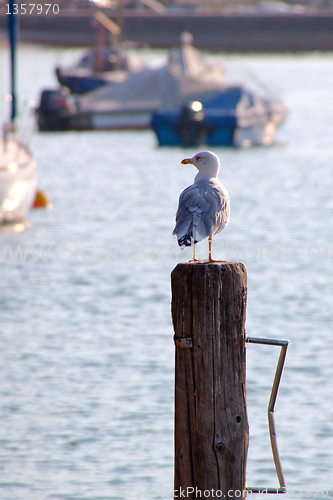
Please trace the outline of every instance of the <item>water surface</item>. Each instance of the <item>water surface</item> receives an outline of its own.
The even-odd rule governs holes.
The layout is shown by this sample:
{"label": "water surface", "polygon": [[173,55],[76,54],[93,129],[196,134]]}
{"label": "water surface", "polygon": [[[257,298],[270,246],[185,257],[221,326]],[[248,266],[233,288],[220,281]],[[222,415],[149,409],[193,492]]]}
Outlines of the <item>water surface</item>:
{"label": "water surface", "polygon": [[[194,168],[180,166],[180,160],[196,151],[157,147],[153,132],[102,132],[36,133],[31,144],[41,172],[39,184],[52,195],[53,211],[30,211],[26,225],[0,227],[0,257],[5,247],[22,248],[23,258],[12,259],[8,252],[1,263],[0,408],[0,500],[29,499],[91,500],[129,498],[129,494],[144,497],[144,491],[170,499],[173,482],[173,417],[174,351],[170,313],[170,273],[179,260],[190,259],[190,251],[178,252],[172,232],[179,193],[194,179]],[[215,148],[221,162],[220,178],[230,193],[232,208],[230,224],[215,240],[215,257],[226,258],[243,261],[248,271],[247,335],[291,340],[276,409],[278,441],[287,484],[299,497],[321,498],[333,495],[332,311],[333,271],[332,190],[333,54],[296,55],[213,56],[224,61],[231,75],[237,67],[249,68],[285,100],[291,114],[271,147],[242,150]],[[247,371],[250,438],[248,485],[275,488],[278,484],[270,449],[266,414],[279,348],[250,345],[247,354]],[[19,53],[19,93],[22,99],[37,98],[42,89],[54,86],[53,67],[74,57],[79,51],[22,46]],[[2,94],[6,93],[6,73],[0,79]],[[205,243],[198,246],[199,256],[205,257]],[[0,54],[1,66],[7,62],[4,48]],[[45,257],[36,258],[39,247],[43,247]],[[156,53],[154,61],[162,60],[164,53]],[[284,498],[294,498],[291,490]]]}

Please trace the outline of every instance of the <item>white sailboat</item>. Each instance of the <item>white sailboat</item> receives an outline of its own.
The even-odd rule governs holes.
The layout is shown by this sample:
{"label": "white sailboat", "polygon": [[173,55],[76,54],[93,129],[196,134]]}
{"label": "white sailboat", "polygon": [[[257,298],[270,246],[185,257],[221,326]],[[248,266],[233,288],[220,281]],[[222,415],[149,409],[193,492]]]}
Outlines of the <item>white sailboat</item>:
{"label": "white sailboat", "polygon": [[3,124],[3,134],[0,140],[0,224],[7,222],[14,222],[22,220],[35,201],[37,189],[37,169],[36,162],[26,143],[18,135],[15,122],[16,116],[15,75],[16,18],[13,7],[14,0],[10,0],[9,29],[9,34],[11,54],[11,114],[9,123]]}

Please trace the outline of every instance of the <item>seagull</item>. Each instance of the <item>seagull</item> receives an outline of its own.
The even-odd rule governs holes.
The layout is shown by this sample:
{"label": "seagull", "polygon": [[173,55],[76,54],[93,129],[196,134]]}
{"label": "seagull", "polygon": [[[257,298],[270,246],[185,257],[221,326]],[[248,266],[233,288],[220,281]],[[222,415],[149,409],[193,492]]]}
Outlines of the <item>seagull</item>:
{"label": "seagull", "polygon": [[195,244],[208,237],[209,248],[208,257],[208,262],[214,262],[211,255],[212,237],[223,230],[227,226],[230,216],[230,202],[228,192],[217,178],[220,166],[219,158],[213,153],[208,151],[204,151],[196,154],[191,158],[186,158],[181,161],[181,164],[193,164],[199,171],[194,179],[194,183],[185,189],[180,195],[178,209],[176,215],[176,224],[172,234],[177,236],[178,244],[182,249],[186,246],[193,246],[193,257],[192,262],[199,261],[195,256]]}

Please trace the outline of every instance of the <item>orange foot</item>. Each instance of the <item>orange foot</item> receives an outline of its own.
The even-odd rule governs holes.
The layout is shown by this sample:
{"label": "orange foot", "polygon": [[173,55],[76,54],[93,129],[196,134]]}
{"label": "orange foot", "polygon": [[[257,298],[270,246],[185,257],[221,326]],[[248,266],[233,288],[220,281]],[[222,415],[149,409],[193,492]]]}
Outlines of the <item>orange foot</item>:
{"label": "orange foot", "polygon": [[209,258],[208,257],[207,262],[212,263],[218,263],[222,262],[225,263],[228,261],[218,260],[212,259],[212,258],[210,255]]}

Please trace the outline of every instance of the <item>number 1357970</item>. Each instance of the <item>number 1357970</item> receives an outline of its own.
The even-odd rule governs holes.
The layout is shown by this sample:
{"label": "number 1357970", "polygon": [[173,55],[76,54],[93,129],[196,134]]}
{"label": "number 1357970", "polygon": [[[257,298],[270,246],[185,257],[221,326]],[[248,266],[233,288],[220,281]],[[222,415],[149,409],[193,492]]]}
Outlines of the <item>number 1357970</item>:
{"label": "number 1357970", "polygon": [[18,4],[14,3],[12,7],[12,12],[10,8],[10,4],[6,4],[6,14],[22,14],[20,15],[29,14],[49,14],[53,13],[54,14],[58,14],[60,9],[58,4],[24,4],[26,3]]}

